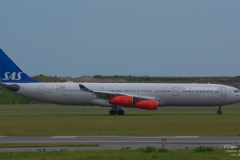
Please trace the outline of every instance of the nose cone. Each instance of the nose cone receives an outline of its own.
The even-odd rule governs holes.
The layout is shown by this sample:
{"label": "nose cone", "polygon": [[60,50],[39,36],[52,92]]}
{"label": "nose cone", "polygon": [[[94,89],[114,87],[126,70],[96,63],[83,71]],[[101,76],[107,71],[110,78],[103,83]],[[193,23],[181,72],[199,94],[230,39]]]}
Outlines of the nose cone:
{"label": "nose cone", "polygon": [[239,103],[240,101],[240,93],[237,93],[236,95],[237,97]]}
{"label": "nose cone", "polygon": [[233,88],[234,90],[234,96],[238,103],[239,101],[240,103],[240,92],[238,88]]}

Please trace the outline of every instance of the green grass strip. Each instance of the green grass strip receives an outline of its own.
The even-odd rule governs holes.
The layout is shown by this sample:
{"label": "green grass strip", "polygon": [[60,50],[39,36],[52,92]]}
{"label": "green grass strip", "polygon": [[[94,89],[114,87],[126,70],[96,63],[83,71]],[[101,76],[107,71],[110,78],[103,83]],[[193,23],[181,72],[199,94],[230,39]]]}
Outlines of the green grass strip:
{"label": "green grass strip", "polygon": [[24,148],[39,147],[96,147],[99,145],[97,144],[63,144],[65,143],[61,144],[49,144],[51,143],[47,144],[49,143],[43,144],[30,144],[26,143],[25,145],[25,143],[21,144],[23,143],[17,144],[18,143],[15,143],[11,144],[0,144],[0,148]]}
{"label": "green grass strip", "polygon": [[160,159],[173,160],[200,160],[204,159],[211,160],[230,160],[239,159],[240,155],[237,153],[232,153],[226,152],[226,149],[214,149],[210,151],[200,152],[192,149],[182,150],[172,150],[156,149],[152,147],[147,147],[142,149],[133,150],[126,148],[122,150],[95,150],[69,151],[66,149],[57,150],[55,151],[39,150],[35,152],[25,151],[27,152],[0,152],[0,160],[28,160],[45,160],[49,159],[54,160],[77,160],[81,159],[102,160],[114,159],[123,160],[139,160],[152,159],[156,160]]}

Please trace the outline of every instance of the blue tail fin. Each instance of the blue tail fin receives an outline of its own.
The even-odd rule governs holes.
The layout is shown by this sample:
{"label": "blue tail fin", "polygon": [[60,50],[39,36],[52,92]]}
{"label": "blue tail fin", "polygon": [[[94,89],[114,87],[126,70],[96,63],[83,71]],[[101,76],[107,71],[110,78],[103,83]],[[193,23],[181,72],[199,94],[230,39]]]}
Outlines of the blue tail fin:
{"label": "blue tail fin", "polygon": [[24,83],[35,82],[39,82],[31,78],[18,67],[3,51],[4,50],[0,49],[0,76],[3,83],[11,82],[12,83]]}

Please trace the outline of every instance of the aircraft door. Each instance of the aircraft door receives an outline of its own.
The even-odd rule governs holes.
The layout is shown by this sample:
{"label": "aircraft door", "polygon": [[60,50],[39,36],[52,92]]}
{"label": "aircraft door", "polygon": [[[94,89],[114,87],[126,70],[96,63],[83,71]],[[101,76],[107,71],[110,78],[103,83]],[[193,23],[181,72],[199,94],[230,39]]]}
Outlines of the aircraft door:
{"label": "aircraft door", "polygon": [[173,96],[179,96],[179,91],[178,87],[173,87]]}
{"label": "aircraft door", "polygon": [[173,87],[173,96],[169,102],[168,104],[171,105],[177,105],[179,102],[179,88],[177,87]]}
{"label": "aircraft door", "polygon": [[226,101],[227,97],[227,92],[225,87],[221,87],[220,89],[221,93],[221,102],[223,105]]}
{"label": "aircraft door", "polygon": [[43,94],[44,92],[44,85],[38,85],[38,94]]}
{"label": "aircraft door", "polygon": [[227,92],[225,87],[222,87],[221,90],[221,97],[227,97]]}

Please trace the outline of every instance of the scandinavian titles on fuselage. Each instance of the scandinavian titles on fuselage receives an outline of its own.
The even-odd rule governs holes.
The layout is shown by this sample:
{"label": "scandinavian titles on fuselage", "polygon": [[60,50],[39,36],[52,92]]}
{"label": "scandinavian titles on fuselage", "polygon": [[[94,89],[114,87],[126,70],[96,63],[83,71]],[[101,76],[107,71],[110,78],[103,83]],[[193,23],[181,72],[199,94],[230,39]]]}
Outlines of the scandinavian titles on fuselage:
{"label": "scandinavian titles on fuselage", "polygon": [[186,85],[184,90],[187,91],[219,91],[218,87],[188,87]]}

